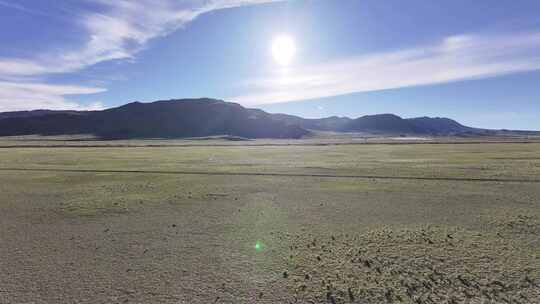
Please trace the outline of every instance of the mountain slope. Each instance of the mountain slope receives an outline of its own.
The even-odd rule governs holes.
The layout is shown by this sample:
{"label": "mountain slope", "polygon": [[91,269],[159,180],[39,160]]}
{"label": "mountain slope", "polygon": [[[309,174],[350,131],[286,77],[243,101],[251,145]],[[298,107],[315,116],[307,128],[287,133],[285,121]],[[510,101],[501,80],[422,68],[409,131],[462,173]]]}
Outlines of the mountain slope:
{"label": "mountain slope", "polygon": [[353,120],[347,117],[340,117],[334,116],[325,118],[315,119],[308,119],[292,115],[284,114],[272,114],[272,119],[285,122],[286,124],[293,125],[297,125],[303,128],[307,129],[325,131],[332,131],[339,132],[344,130],[346,125]]}
{"label": "mountain slope", "polygon": [[380,114],[378,115],[370,115],[361,117],[350,122],[344,129],[347,131],[363,132],[381,134],[395,134],[418,135],[425,135],[442,136],[455,135],[466,132],[474,132],[476,129],[464,126],[453,120],[446,118],[435,118],[425,117],[405,119],[392,114]]}
{"label": "mountain slope", "polygon": [[474,132],[475,128],[468,127],[464,126],[457,122],[451,119],[447,118],[443,118],[435,117],[437,118],[423,117],[413,118],[406,120],[417,130],[422,130],[436,135],[441,134],[454,134],[468,132]]}
{"label": "mountain slope", "polygon": [[368,133],[385,134],[426,134],[422,130],[415,128],[415,126],[408,121],[398,116],[391,114],[380,114],[376,115],[367,115],[353,120],[343,127],[345,131],[364,132]]}
{"label": "mountain slope", "polygon": [[448,118],[437,118],[424,117],[405,119],[393,114],[366,115],[355,119],[335,116],[317,119],[309,119],[287,114],[270,114],[259,109],[245,108],[238,104],[213,99],[204,98],[161,101],[149,103],[134,102],[122,106],[101,111],[59,111],[41,110],[0,113],[0,136],[27,135],[60,135],[91,134],[104,139],[157,138],[177,138],[214,136],[225,135],[249,138],[298,138],[308,135],[310,131],[351,132],[370,135],[389,136],[411,135],[416,136],[488,136],[496,135],[507,136],[540,136],[539,132],[527,131],[491,130],[468,127]]}
{"label": "mountain slope", "polygon": [[438,135],[445,136],[468,132],[473,132],[488,131],[464,126],[453,120],[446,118],[435,118],[425,117],[405,119],[393,114],[386,114],[368,115],[353,119],[345,117],[338,117],[334,116],[326,118],[316,119],[306,119],[296,116],[284,114],[272,114],[274,120],[282,121],[290,125],[294,124],[306,129],[318,131],[349,132],[354,132],[387,135],[398,135],[402,134],[413,135]]}
{"label": "mountain slope", "polygon": [[102,111],[67,113],[63,112],[27,117],[13,117],[0,119],[0,136],[37,134],[44,135],[91,134],[108,139],[141,138],[173,138],[224,135],[238,136],[249,138],[298,138],[310,133],[296,125],[288,125],[279,121],[272,120],[269,115],[254,115],[252,111],[237,104],[211,99],[185,99],[181,100],[160,101],[149,103],[134,102],[123,106]]}
{"label": "mountain slope", "polygon": [[31,111],[22,111],[4,112],[0,112],[0,119],[11,118],[21,118],[36,117],[48,115],[53,114],[59,114],[63,113],[70,114],[84,113],[86,112],[68,111],[44,110],[33,110]]}

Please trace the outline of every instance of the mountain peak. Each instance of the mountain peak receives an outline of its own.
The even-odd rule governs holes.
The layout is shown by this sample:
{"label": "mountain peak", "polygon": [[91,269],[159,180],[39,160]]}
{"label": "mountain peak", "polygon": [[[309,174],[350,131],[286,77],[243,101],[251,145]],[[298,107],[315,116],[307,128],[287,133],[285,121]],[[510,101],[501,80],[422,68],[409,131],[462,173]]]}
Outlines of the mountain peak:
{"label": "mountain peak", "polygon": [[381,113],[383,114],[379,114],[365,115],[360,118],[367,118],[384,119],[403,119],[399,116],[394,114],[388,113]]}

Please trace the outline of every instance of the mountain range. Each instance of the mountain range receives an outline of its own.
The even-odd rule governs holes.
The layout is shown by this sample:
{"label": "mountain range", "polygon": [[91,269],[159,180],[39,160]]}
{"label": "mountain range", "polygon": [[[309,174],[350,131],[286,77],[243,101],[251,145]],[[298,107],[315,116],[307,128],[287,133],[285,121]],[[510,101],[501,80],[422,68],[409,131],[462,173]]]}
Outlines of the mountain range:
{"label": "mountain range", "polygon": [[480,129],[465,126],[449,118],[435,118],[425,117],[405,119],[392,114],[367,115],[355,119],[344,117],[331,117],[316,119],[310,119],[284,114],[271,114],[258,109],[245,108],[238,104],[214,99],[202,98],[196,99],[165,100],[148,103],[134,102],[119,107],[98,111],[63,111],[41,110],[0,113],[0,136],[33,135],[62,135],[91,134],[104,139],[159,138],[174,138],[201,137],[223,135],[248,138],[300,138],[316,132],[352,132],[370,135],[393,136],[460,136],[505,135],[537,135],[537,132]]}

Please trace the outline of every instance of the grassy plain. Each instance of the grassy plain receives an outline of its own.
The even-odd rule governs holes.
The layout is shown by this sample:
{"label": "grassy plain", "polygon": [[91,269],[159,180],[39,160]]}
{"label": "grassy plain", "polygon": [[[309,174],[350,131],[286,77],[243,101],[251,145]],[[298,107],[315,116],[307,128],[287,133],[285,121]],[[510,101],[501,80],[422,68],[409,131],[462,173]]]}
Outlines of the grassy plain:
{"label": "grassy plain", "polygon": [[39,147],[17,147],[21,142],[9,140],[0,151],[0,303],[540,303],[540,143],[384,144],[296,145],[288,143],[227,143],[212,141],[187,145],[180,140],[176,146],[150,146],[143,141],[115,143],[98,142],[90,147],[68,147],[72,142],[40,142]]}

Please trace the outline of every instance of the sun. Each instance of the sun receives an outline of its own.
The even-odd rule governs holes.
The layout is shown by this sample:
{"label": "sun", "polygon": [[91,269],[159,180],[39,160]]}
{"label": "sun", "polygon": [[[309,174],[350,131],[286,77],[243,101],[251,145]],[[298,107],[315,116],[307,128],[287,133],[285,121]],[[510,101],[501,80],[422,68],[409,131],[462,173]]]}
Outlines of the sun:
{"label": "sun", "polygon": [[287,35],[281,35],[274,38],[272,42],[272,54],[274,59],[277,63],[281,65],[286,66],[290,64],[296,52],[296,47],[295,42],[293,38]]}

